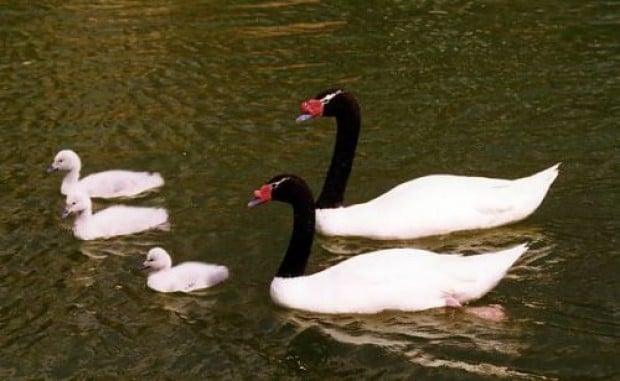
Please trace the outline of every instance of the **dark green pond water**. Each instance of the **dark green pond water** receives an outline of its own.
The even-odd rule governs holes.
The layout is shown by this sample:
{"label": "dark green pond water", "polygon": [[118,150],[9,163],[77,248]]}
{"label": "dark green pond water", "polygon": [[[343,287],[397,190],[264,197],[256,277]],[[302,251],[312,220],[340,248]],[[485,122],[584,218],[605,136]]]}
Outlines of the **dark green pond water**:
{"label": "dark green pond water", "polygon": [[[0,378],[5,379],[446,379],[620,379],[620,27],[620,3],[613,1],[378,1],[374,2],[298,0],[236,1],[83,1],[12,1],[0,3]],[[277,173],[292,172],[305,177],[317,193],[330,159],[335,130],[333,120],[318,120],[302,125],[294,124],[300,102],[329,87],[344,87],[356,93],[363,108],[363,129],[347,195],[348,204],[365,201],[404,181],[430,173],[447,173],[513,178],[524,176],[562,161],[561,173],[538,212],[513,226],[407,242],[377,242],[355,239],[317,239],[309,271],[319,270],[350,255],[385,247],[405,246],[470,253],[499,249],[525,241],[533,242],[530,252],[496,289],[473,305],[503,304],[508,318],[498,324],[453,311],[331,316],[289,311],[272,304],[267,290],[288,242],[292,219],[289,207],[277,203],[248,211],[245,206],[255,188]],[[157,170],[167,179],[163,190],[135,200],[96,201],[95,209],[116,203],[165,206],[171,214],[172,230],[90,242],[77,241],[70,232],[71,221],[61,220],[60,176],[46,175],[43,170],[61,148],[71,148],[82,154],[84,174],[114,168]],[[177,261],[199,260],[228,265],[232,276],[226,283],[195,295],[161,295],[145,288],[145,275],[136,270],[148,248],[157,244],[169,249]]]}

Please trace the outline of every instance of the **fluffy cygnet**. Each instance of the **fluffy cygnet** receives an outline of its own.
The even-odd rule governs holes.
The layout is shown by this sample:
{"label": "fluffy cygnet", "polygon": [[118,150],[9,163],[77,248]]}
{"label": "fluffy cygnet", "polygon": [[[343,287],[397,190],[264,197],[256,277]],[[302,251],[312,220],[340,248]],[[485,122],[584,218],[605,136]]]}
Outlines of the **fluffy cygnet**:
{"label": "fluffy cygnet", "polygon": [[170,255],[163,249],[158,246],[149,250],[147,257],[143,265],[143,269],[147,269],[151,271],[148,277],[147,284],[151,289],[160,292],[189,292],[210,287],[219,283],[228,278],[229,274],[228,268],[224,266],[197,262],[184,262],[173,267]]}
{"label": "fluffy cygnet", "polygon": [[66,199],[66,205],[61,217],[65,218],[71,214],[75,214],[76,216],[73,228],[73,232],[76,237],[83,240],[91,240],[99,238],[108,238],[113,236],[126,235],[140,232],[156,228],[162,228],[167,226],[168,214],[164,208],[142,207],[138,207],[119,205],[112,206],[93,214],[91,200],[86,194],[79,192],[68,195]]}
{"label": "fluffy cygnet", "polygon": [[89,197],[98,198],[132,197],[151,189],[163,186],[164,182],[162,176],[158,173],[140,172],[125,170],[111,170],[95,173],[79,179],[81,167],[81,161],[77,153],[71,150],[61,150],[55,157],[53,162],[47,169],[48,173],[59,171],[67,171],[61,186],[61,194],[66,195],[79,191],[86,193]]}

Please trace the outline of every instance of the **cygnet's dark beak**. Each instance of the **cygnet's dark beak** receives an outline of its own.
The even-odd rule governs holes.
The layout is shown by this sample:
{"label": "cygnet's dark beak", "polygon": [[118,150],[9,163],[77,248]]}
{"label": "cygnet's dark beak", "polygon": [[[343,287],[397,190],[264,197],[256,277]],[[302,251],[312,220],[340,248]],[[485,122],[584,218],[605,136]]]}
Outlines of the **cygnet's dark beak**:
{"label": "cygnet's dark beak", "polygon": [[71,213],[70,209],[66,206],[63,210],[61,214],[61,218],[64,219],[68,217]]}
{"label": "cygnet's dark beak", "polygon": [[52,163],[51,165],[49,165],[46,169],[46,173],[49,173],[47,174],[58,171],[58,168],[53,165]]}
{"label": "cygnet's dark beak", "polygon": [[150,269],[151,268],[148,264],[144,263],[142,265],[138,267],[138,270],[141,271],[145,271]]}

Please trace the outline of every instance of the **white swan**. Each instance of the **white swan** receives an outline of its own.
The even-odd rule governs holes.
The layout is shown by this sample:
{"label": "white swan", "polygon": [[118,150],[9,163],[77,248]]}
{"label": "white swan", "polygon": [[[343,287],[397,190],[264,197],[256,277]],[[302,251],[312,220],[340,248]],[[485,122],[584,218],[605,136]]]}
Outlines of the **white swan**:
{"label": "white swan", "polygon": [[360,108],[354,96],[348,92],[333,89],[322,92],[314,98],[301,103],[302,114],[296,120],[301,121],[317,117],[335,117],[337,122],[337,136],[331,163],[320,195],[316,202],[317,214],[316,222],[318,232],[328,236],[361,236],[376,239],[411,239],[460,231],[495,227],[516,222],[526,218],[538,208],[558,174],[559,163],[534,175],[514,180],[448,175],[431,175],[415,179],[397,186],[379,197],[365,203],[342,207],[348,178],[351,171],[361,124]]}
{"label": "white swan", "polygon": [[527,245],[520,245],[503,251],[469,256],[438,254],[429,251],[414,249],[389,249],[358,255],[317,273],[303,275],[311,250],[315,226],[315,214],[312,194],[305,182],[294,175],[278,175],[254,192],[254,198],[247,206],[252,207],[273,199],[292,204],[294,212],[294,226],[288,249],[270,288],[271,299],[277,304],[289,308],[322,313],[375,313],[386,310],[416,311],[440,307],[459,307],[486,294],[501,280],[511,266],[527,249]]}
{"label": "white swan", "polygon": [[127,197],[135,196],[145,191],[159,187],[163,185],[164,181],[159,173],[139,172],[124,170],[112,170],[95,173],[79,179],[81,167],[81,161],[77,153],[71,150],[61,150],[56,155],[53,162],[47,169],[48,173],[59,171],[67,171],[61,186],[61,194],[66,195],[79,191],[86,193],[89,197],[98,198],[104,198]]}
{"label": "white swan", "polygon": [[172,260],[169,254],[163,249],[158,246],[149,250],[146,260],[143,264],[143,268],[151,271],[148,277],[147,284],[149,288],[159,292],[189,292],[210,287],[222,282],[228,278],[229,274],[228,267],[198,262],[185,262],[172,267]]}
{"label": "white swan", "polygon": [[65,218],[71,214],[76,214],[73,228],[73,232],[76,237],[83,240],[91,240],[99,238],[108,238],[113,236],[126,235],[140,232],[156,228],[163,228],[167,225],[168,215],[167,211],[163,208],[141,207],[133,207],[121,205],[112,206],[93,214],[91,200],[85,193],[77,192],[69,195],[66,199],[66,204],[61,217]]}

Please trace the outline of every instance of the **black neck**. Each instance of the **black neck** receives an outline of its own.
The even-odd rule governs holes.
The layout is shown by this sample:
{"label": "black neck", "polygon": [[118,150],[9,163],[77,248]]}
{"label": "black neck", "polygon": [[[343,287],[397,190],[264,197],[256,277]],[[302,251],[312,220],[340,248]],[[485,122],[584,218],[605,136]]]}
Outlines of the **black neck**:
{"label": "black neck", "polygon": [[334,208],[342,206],[344,199],[344,195],[353,163],[361,125],[361,118],[358,104],[353,100],[347,100],[347,102],[341,107],[336,115],[337,127],[337,135],[331,162],[321,193],[316,203],[316,208],[320,209],[327,208]]}
{"label": "black neck", "polygon": [[305,186],[305,191],[302,195],[291,202],[294,212],[294,216],[293,231],[290,239],[288,248],[277,272],[276,276],[288,278],[295,277],[303,275],[311,252],[315,229],[315,215],[313,197],[309,189]]}

